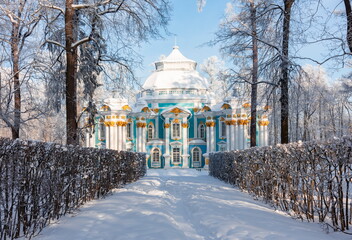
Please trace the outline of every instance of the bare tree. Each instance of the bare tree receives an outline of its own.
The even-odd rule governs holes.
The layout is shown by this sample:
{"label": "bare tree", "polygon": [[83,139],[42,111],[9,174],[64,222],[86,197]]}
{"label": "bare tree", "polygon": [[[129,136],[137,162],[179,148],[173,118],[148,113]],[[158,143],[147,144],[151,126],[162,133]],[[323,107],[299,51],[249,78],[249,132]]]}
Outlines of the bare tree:
{"label": "bare tree", "polygon": [[[55,50],[62,64],[65,68],[65,84],[66,120],[67,144],[78,144],[78,139],[77,88],[77,82],[79,79],[79,70],[85,71],[81,76],[91,73],[93,77],[88,79],[80,79],[84,81],[85,87],[90,86],[88,91],[91,96],[97,86],[94,80],[102,69],[98,66],[102,62],[115,62],[123,71],[122,77],[128,75],[133,77],[132,66],[136,60],[132,56],[132,45],[149,38],[159,36],[159,29],[167,24],[168,20],[168,16],[169,4],[167,0],[96,0],[87,1],[75,0],[63,0],[51,1],[43,0],[40,4],[48,9],[47,22],[46,42],[50,50]],[[82,55],[91,57],[90,66],[87,68],[80,69],[80,65],[83,61]],[[83,52],[92,50],[90,55]],[[108,35],[112,33],[116,36]]]}
{"label": "bare tree", "polygon": [[346,35],[348,45],[349,47],[350,53],[352,53],[352,11],[351,4],[350,0],[344,0],[345,10],[346,8],[347,25],[347,37]]}
{"label": "bare tree", "polygon": [[[5,48],[4,52],[9,55],[7,61],[11,69],[8,73],[8,79],[10,83],[7,90],[9,95],[5,102],[1,102],[0,117],[11,130],[13,139],[20,137],[20,126],[22,121],[21,114],[22,113],[21,106],[22,99],[21,92],[21,87],[22,85],[30,64],[25,58],[28,57],[30,51],[26,47],[28,45],[28,40],[32,35],[41,18],[40,11],[37,1],[27,0],[5,0],[0,3],[0,22],[1,28],[0,35],[1,47]],[[2,81],[6,79],[3,68]],[[24,53],[25,47],[26,49],[26,53]]]}
{"label": "bare tree", "polygon": [[274,9],[271,4],[271,1],[262,1],[244,0],[242,1],[235,1],[239,6],[240,11],[235,10],[234,4],[228,4],[225,18],[222,22],[219,30],[213,43],[221,44],[221,51],[233,61],[235,66],[241,65],[241,69],[238,71],[234,68],[229,72],[234,73],[230,77],[236,82],[244,82],[251,85],[251,115],[250,132],[251,146],[256,146],[256,132],[258,100],[258,84],[265,83],[274,84],[270,81],[259,80],[260,72],[263,74],[266,68],[270,66],[273,59],[274,55],[272,50],[276,51],[272,46],[272,34],[270,34],[272,19],[272,13]]}

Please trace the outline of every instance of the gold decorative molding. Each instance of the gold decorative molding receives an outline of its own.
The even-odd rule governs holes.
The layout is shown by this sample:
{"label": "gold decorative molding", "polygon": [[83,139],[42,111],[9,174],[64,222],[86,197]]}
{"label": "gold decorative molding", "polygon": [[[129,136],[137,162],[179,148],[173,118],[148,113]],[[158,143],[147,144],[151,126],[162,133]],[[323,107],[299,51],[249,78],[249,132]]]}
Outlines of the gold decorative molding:
{"label": "gold decorative molding", "polygon": [[244,108],[250,108],[251,106],[251,104],[249,103],[245,103],[241,106]]}
{"label": "gold decorative molding", "polygon": [[121,119],[126,119],[126,116],[121,116]]}
{"label": "gold decorative molding", "polygon": [[132,119],[130,118],[128,118],[127,121],[128,123],[132,123]]}
{"label": "gold decorative molding", "polygon": [[205,119],[209,120],[213,119],[209,116]]}
{"label": "gold decorative molding", "polygon": [[228,120],[224,122],[226,123],[224,124],[229,125],[236,125],[237,121],[235,120]]}
{"label": "gold decorative molding", "polygon": [[116,124],[116,126],[125,126],[128,124],[126,122],[122,121],[117,121]]}
{"label": "gold decorative molding", "polygon": [[182,123],[182,127],[185,128],[189,127],[188,126],[188,123]]}
{"label": "gold decorative molding", "polygon": [[249,122],[249,120],[247,120],[241,119],[237,121],[238,125],[247,125]]}
{"label": "gold decorative molding", "polygon": [[181,121],[179,119],[175,119],[171,122],[175,123],[179,123]]}
{"label": "gold decorative molding", "polygon": [[215,127],[216,123],[214,122],[206,122],[206,126],[209,127]]}
{"label": "gold decorative molding", "polygon": [[207,112],[207,111],[211,111],[211,108],[207,106],[204,106],[202,109],[202,111]]}
{"label": "gold decorative molding", "polygon": [[258,120],[258,125],[261,126],[268,126],[270,122],[266,120],[260,120],[259,122]]}
{"label": "gold decorative molding", "polygon": [[221,109],[231,109],[231,106],[228,104],[226,103],[222,105]]}
{"label": "gold decorative molding", "polygon": [[115,126],[115,122],[113,121],[105,121],[104,124],[106,127],[111,127]]}
{"label": "gold decorative molding", "polygon": [[110,110],[109,106],[105,105],[103,105],[100,109],[100,110],[105,111],[110,111]]}
{"label": "gold decorative molding", "polygon": [[263,109],[266,111],[270,110],[271,108],[271,106],[267,105],[266,106],[265,105]]}
{"label": "gold decorative molding", "polygon": [[145,107],[140,111],[145,112],[150,112],[151,110],[150,111],[149,107]]}
{"label": "gold decorative molding", "polygon": [[141,120],[145,120],[144,116],[143,118],[142,116]]}
{"label": "gold decorative molding", "polygon": [[196,107],[194,108],[193,109],[193,110],[195,113],[199,111],[200,109]]}
{"label": "gold decorative molding", "polygon": [[122,105],[122,110],[129,111],[131,111],[132,110],[130,106],[126,105],[124,105],[123,107]]}
{"label": "gold decorative molding", "polygon": [[231,115],[227,115],[227,118],[231,118]]}
{"label": "gold decorative molding", "polygon": [[165,125],[164,123],[164,128],[170,128],[171,124],[170,123],[166,123]]}
{"label": "gold decorative molding", "polygon": [[179,115],[177,114],[184,112],[182,110],[176,107],[174,108],[169,112],[176,114],[174,115],[177,116]]}
{"label": "gold decorative molding", "polygon": [[138,127],[136,128],[145,128],[146,127],[146,123],[144,122],[137,122],[136,126]]}
{"label": "gold decorative molding", "polygon": [[224,121],[226,119],[224,117],[220,117],[220,121]]}
{"label": "gold decorative molding", "polygon": [[157,108],[155,108],[151,110],[154,112],[157,113],[159,112],[159,109]]}

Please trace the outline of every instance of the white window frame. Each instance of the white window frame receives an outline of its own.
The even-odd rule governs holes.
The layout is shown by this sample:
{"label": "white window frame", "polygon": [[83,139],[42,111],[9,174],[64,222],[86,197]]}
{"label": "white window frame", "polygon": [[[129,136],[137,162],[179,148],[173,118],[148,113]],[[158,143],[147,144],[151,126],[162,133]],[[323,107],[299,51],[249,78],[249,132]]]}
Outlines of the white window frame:
{"label": "white window frame", "polygon": [[[161,151],[158,147],[154,147],[151,151],[151,166],[154,167],[159,167],[161,163]],[[158,156],[157,161],[155,158],[154,151],[157,150],[158,152]]]}
{"label": "white window frame", "polygon": [[[204,124],[202,122],[200,125],[199,123],[198,130],[198,137],[204,140],[206,139],[206,128]],[[202,138],[201,132],[201,128],[203,125],[204,133],[203,137]]]}
{"label": "white window frame", "polygon": [[[200,148],[198,147],[194,147],[192,150],[192,163],[193,167],[201,167],[201,160],[202,152]],[[198,161],[195,161],[194,158],[195,150],[198,150]]]}
{"label": "white window frame", "polygon": [[[181,127],[181,123],[179,122],[177,123],[173,122],[171,126],[171,133],[172,139],[177,139],[177,140],[182,138]],[[178,126],[178,134],[176,135],[177,132],[174,129],[177,124]]]}
{"label": "white window frame", "polygon": [[[177,145],[177,146],[172,147],[172,163],[176,165],[177,164],[181,164],[181,146]],[[178,153],[179,161],[176,162],[174,159],[175,155],[174,156],[175,150],[175,149],[179,149]]]}
{"label": "white window frame", "polygon": [[98,133],[99,133],[98,137],[99,141],[104,140],[105,140],[106,136],[106,127],[104,123],[105,122],[99,122],[98,128],[99,126]]}
{"label": "white window frame", "polygon": [[131,139],[133,135],[132,132],[133,134],[132,129],[132,123],[130,122],[128,122],[126,128],[126,137],[129,139]]}
{"label": "white window frame", "polygon": [[147,139],[150,140],[154,139],[154,125],[151,123],[148,124],[147,133]]}
{"label": "white window frame", "polygon": [[226,138],[226,126],[225,121],[220,121],[219,128],[219,138]]}

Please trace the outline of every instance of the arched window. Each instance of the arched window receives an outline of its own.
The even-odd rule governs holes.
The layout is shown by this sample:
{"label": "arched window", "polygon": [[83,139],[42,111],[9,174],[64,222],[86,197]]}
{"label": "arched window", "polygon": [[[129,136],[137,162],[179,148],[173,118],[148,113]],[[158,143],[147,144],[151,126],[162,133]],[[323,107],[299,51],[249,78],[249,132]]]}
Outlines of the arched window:
{"label": "arched window", "polygon": [[193,148],[192,153],[192,163],[193,167],[201,167],[201,151],[198,147],[194,147],[196,148]]}
{"label": "arched window", "polygon": [[200,152],[199,148],[194,148],[193,151],[192,158],[194,162],[199,162],[200,160]]}
{"label": "arched window", "polygon": [[181,138],[181,127],[179,122],[174,122],[172,125],[172,137],[173,139],[177,139]]}
{"label": "arched window", "polygon": [[174,164],[176,164],[180,163],[181,160],[180,155],[180,148],[178,147],[174,147],[172,150],[172,159]]}
{"label": "arched window", "polygon": [[222,138],[226,137],[226,126],[225,121],[221,121],[221,125],[220,123],[221,127],[221,136],[219,137],[224,137]]}
{"label": "arched window", "polygon": [[150,140],[154,138],[154,128],[153,124],[149,124],[148,127],[148,135],[147,133],[148,140]]}
{"label": "arched window", "polygon": [[205,139],[205,128],[204,124],[200,124],[199,127],[198,131],[199,129],[199,138],[204,139]]}
{"label": "arched window", "polygon": [[154,148],[152,152],[152,160],[155,164],[156,162],[159,163],[160,161],[160,152],[159,148]]}
{"label": "arched window", "polygon": [[100,134],[98,134],[100,142],[102,140],[105,140],[105,136],[106,136],[105,132],[106,130],[104,122],[105,121],[101,118],[100,122],[99,123],[99,127],[98,132]]}
{"label": "arched window", "polygon": [[132,138],[132,133],[131,129],[132,125],[131,123],[128,123],[126,127],[127,134],[127,138]]}

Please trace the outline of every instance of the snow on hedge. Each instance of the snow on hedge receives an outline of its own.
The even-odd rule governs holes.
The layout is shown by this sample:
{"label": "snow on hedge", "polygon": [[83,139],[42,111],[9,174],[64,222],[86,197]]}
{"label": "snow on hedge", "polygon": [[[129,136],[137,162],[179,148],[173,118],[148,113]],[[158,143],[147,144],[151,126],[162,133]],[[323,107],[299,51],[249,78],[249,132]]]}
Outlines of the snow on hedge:
{"label": "snow on hedge", "polygon": [[120,187],[127,183],[135,181],[146,174],[145,154],[110,150],[105,149],[85,148],[77,146],[65,146],[52,143],[46,143],[33,141],[15,140],[0,138],[0,239],[11,239],[23,235],[30,236],[37,233],[53,219],[57,219],[61,216],[75,209],[84,203],[92,199],[102,197],[109,193],[111,189]]}
{"label": "snow on hedge", "polygon": [[302,142],[258,148],[252,148],[240,151],[210,153],[210,175],[224,181],[235,185],[244,190],[273,204],[282,210],[289,212],[296,217],[310,221],[324,222],[335,230],[347,231],[350,227],[352,216],[351,186],[352,176],[352,136],[339,139],[332,139],[327,142]]}

